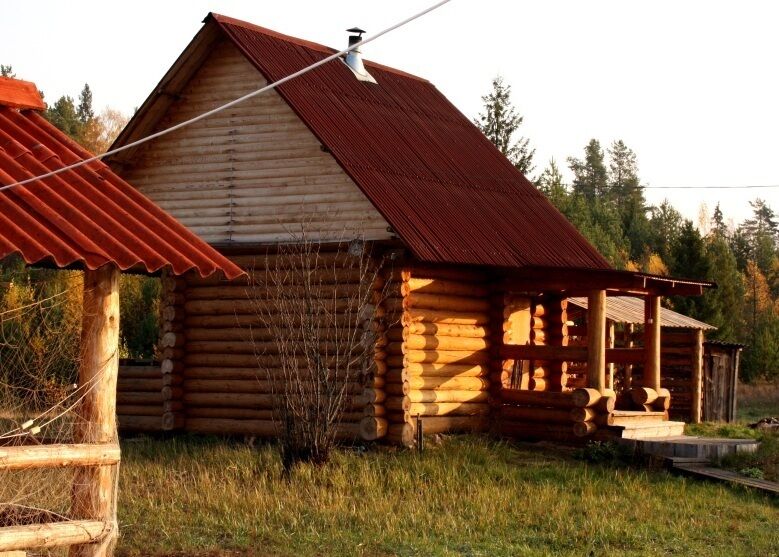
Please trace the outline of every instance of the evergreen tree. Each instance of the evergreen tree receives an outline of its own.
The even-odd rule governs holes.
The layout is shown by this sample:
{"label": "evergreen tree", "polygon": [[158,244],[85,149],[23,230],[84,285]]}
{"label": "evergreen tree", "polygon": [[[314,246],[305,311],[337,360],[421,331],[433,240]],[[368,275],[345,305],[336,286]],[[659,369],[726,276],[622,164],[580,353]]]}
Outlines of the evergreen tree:
{"label": "evergreen tree", "polygon": [[742,335],[744,328],[742,321],[744,298],[744,284],[742,276],[738,268],[736,259],[725,238],[717,234],[716,227],[707,243],[706,248],[711,270],[709,278],[717,284],[717,288],[708,290],[704,295],[710,308],[709,323],[717,327],[716,331],[709,333],[709,337],[731,342],[742,340]]}
{"label": "evergreen tree", "polygon": [[608,183],[608,172],[605,164],[603,151],[598,140],[592,139],[585,147],[585,158],[581,160],[574,157],[568,157],[568,163],[570,168],[574,175],[573,186],[574,193],[580,194],[586,199],[591,201],[605,193]]}
{"label": "evergreen tree", "polygon": [[675,268],[672,253],[673,247],[677,242],[679,238],[684,220],[682,216],[671,204],[666,198],[658,207],[653,207],[651,210],[652,215],[649,221],[649,225],[652,232],[649,242],[650,249],[659,255],[664,262],[671,268]]}
{"label": "evergreen tree", "polygon": [[772,301],[768,284],[759,267],[755,261],[748,261],[745,272],[745,287],[744,320],[747,324],[747,332],[745,340],[748,344],[743,360],[743,376],[747,380],[763,377],[768,378],[776,377],[779,372],[779,317]]}
{"label": "evergreen tree", "polygon": [[568,193],[563,176],[554,158],[552,158],[539,177],[536,184],[538,189],[547,196],[547,197],[562,213],[568,202]]}
{"label": "evergreen tree", "polygon": [[77,109],[77,115],[78,119],[84,126],[94,119],[95,116],[92,105],[92,93],[88,84],[85,84],[79,96],[79,103]]}
{"label": "evergreen tree", "polygon": [[53,106],[48,107],[45,113],[46,118],[54,125],[72,138],[77,141],[81,133],[83,127],[78,115],[73,99],[69,96],[63,96],[57,100]]}
{"label": "evergreen tree", "polygon": [[715,237],[723,238],[727,238],[728,234],[728,229],[724,219],[724,216],[721,210],[719,202],[717,203],[711,221],[711,226],[712,232]]}
{"label": "evergreen tree", "polygon": [[5,77],[11,78],[15,78],[17,76],[16,75],[11,65],[4,65],[0,64],[0,76]]}
{"label": "evergreen tree", "polygon": [[638,259],[643,256],[650,239],[651,233],[647,216],[647,207],[639,177],[635,153],[621,140],[616,140],[608,150],[609,158],[608,189],[604,196],[607,201],[615,205],[622,221],[622,227],[625,235],[630,244],[630,259]]}
{"label": "evergreen tree", "polygon": [[529,139],[524,137],[515,140],[514,136],[524,121],[524,117],[517,113],[511,102],[511,86],[504,83],[502,77],[498,76],[492,80],[492,92],[482,97],[484,109],[474,121],[475,124],[487,137],[523,174],[528,175],[534,170],[533,159],[536,150],[530,147]]}
{"label": "evergreen tree", "polygon": [[[673,262],[671,267],[672,275],[678,277],[701,280],[710,280],[711,270],[711,265],[703,238],[690,220],[685,220],[682,225],[678,239],[673,245],[671,255]],[[674,309],[684,314],[706,322],[712,319],[712,310],[706,298],[701,296],[677,296],[672,299]]]}

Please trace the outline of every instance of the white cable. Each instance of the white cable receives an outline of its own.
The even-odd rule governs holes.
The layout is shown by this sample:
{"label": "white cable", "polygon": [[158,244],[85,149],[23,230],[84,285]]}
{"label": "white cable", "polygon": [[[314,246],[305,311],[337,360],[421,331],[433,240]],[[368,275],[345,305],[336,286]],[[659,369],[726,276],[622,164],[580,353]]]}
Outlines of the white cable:
{"label": "white cable", "polygon": [[138,146],[144,143],[165,135],[209,117],[234,106],[244,101],[271,90],[316,68],[330,62],[363,45],[371,42],[390,32],[407,24],[433,11],[450,2],[452,0],[441,0],[435,4],[375,34],[365,38],[354,44],[298,71],[239,98],[185,121],[120,147],[50,172],[0,187],[0,192],[15,187],[42,180],[100,159]]}

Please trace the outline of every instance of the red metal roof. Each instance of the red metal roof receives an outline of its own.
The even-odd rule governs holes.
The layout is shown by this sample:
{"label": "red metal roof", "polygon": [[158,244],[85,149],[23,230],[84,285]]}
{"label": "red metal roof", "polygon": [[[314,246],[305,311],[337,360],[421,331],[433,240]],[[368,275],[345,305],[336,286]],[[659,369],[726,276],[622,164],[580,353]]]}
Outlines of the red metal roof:
{"label": "red metal roof", "polygon": [[[176,275],[194,270],[204,277],[221,270],[229,279],[243,274],[240,269],[115,174],[103,162],[95,161],[88,164],[36,182],[0,191],[0,259],[18,252],[28,264],[50,261],[60,267],[80,265],[95,269],[112,262],[123,270],[140,267],[151,273],[168,266]],[[0,106],[0,187],[59,169],[93,156],[35,112]]]}
{"label": "red metal roof", "polygon": [[[367,61],[366,66],[379,85],[358,81],[345,64],[335,60],[279,87],[278,92],[331,153],[418,258],[430,262],[524,267],[535,266],[610,269],[609,264],[539,191],[495,148],[491,142],[428,81]],[[261,27],[212,13],[211,17],[266,78],[273,82],[336,52],[330,48],[280,34]]]}

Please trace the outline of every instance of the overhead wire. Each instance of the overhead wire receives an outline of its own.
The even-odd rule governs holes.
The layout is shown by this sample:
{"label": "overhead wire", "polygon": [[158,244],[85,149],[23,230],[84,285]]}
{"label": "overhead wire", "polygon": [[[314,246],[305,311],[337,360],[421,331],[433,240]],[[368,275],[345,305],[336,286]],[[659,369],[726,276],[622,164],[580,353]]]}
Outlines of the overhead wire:
{"label": "overhead wire", "polygon": [[343,56],[350,52],[418,19],[452,1],[453,0],[442,0],[419,12],[372,35],[366,37],[344,49],[263,87],[185,121],[127,144],[41,175],[29,178],[0,187],[0,192],[51,177],[132,148],[198,122],[261,94],[274,89],[279,86]]}

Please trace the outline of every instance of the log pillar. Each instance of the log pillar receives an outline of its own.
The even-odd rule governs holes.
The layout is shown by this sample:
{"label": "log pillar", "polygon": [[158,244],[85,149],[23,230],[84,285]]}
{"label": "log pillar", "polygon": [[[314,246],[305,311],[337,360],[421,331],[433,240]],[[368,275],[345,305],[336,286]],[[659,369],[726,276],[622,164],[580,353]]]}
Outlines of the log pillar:
{"label": "log pillar", "polygon": [[660,364],[661,348],[660,296],[655,295],[647,295],[645,299],[644,350],[645,350],[644,360],[643,381],[643,387],[652,389],[656,392],[661,388],[661,368]]}
{"label": "log pillar", "polygon": [[[78,443],[101,444],[117,442],[116,421],[116,394],[118,370],[119,326],[119,269],[110,263],[94,271],[86,270],[84,275],[83,310],[79,386],[84,389],[83,397],[76,409],[78,418],[74,427],[74,441]],[[98,542],[71,546],[70,557],[102,557],[112,555],[117,533],[116,510],[116,477],[118,465],[77,468],[74,479],[72,513],[74,519],[103,521],[109,530]]]}
{"label": "log pillar", "polygon": [[704,337],[702,329],[698,329],[694,333],[692,357],[691,390],[691,414],[690,418],[693,423],[700,423],[702,419],[703,387],[703,345]]}
{"label": "log pillar", "polygon": [[605,310],[606,290],[595,290],[588,293],[587,323],[588,339],[587,381],[588,387],[598,390],[599,394],[604,394],[606,387],[606,314]]}

